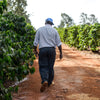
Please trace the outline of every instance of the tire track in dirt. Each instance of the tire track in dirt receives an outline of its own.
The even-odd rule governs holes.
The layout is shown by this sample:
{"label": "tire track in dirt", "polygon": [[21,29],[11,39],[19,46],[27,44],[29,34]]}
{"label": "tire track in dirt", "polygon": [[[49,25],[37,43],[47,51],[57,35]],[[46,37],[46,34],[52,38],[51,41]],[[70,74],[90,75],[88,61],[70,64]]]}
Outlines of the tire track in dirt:
{"label": "tire track in dirt", "polygon": [[13,100],[100,100],[100,55],[94,56],[96,55],[92,54],[93,55],[85,53],[83,51],[79,51],[72,48],[70,48],[64,44],[63,45],[63,56],[64,56],[62,60],[59,60],[59,52],[57,49],[57,55],[55,65],[55,77],[54,82],[55,80],[55,85],[48,88],[45,92],[42,93],[41,94],[39,88],[40,90],[41,85],[40,83],[41,81],[39,73],[38,64],[38,60],[36,59],[34,63],[34,64],[36,71],[33,75],[28,75],[28,80],[20,84],[19,85],[19,89],[18,94],[13,94]]}

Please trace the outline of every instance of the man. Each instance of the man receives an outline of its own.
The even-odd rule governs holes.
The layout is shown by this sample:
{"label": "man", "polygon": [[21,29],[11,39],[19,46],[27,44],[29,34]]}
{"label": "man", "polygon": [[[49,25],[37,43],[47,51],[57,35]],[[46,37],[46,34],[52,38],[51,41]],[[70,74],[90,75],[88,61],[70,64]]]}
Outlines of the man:
{"label": "man", "polygon": [[46,88],[52,84],[54,77],[54,64],[56,55],[56,51],[55,50],[56,46],[58,46],[60,54],[60,59],[62,59],[62,48],[60,38],[58,32],[57,33],[56,28],[55,30],[52,26],[53,24],[54,26],[53,21],[51,18],[47,18],[45,22],[45,26],[42,27],[37,30],[34,42],[34,49],[36,56],[38,55],[37,48],[38,43],[39,45],[39,69],[42,81],[42,83],[41,81],[42,85],[40,89],[41,92],[43,92]]}

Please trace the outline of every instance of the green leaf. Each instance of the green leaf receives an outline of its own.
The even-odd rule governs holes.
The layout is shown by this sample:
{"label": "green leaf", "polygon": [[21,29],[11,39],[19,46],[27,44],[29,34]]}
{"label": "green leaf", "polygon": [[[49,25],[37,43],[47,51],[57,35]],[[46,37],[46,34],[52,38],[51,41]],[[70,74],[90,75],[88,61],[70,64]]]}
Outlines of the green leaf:
{"label": "green leaf", "polygon": [[34,60],[30,61],[30,65],[32,66],[33,65],[33,61]]}
{"label": "green leaf", "polygon": [[3,8],[4,7],[0,6],[0,14],[3,14]]}
{"label": "green leaf", "polygon": [[18,86],[15,87],[15,91],[17,94],[18,90]]}
{"label": "green leaf", "polygon": [[30,69],[30,73],[33,74],[35,72],[35,68],[33,67],[31,68]]}

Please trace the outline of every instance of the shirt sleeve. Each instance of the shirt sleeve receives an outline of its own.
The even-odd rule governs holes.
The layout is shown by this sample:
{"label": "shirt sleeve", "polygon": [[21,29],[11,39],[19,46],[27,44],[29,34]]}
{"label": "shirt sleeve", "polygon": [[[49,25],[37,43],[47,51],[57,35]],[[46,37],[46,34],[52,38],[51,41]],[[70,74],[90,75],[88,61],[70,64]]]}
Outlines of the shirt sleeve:
{"label": "shirt sleeve", "polygon": [[34,46],[37,46],[39,42],[39,31],[37,31],[35,36],[34,43],[33,41]]}
{"label": "shirt sleeve", "polygon": [[57,31],[56,38],[56,45],[59,47],[62,43],[61,42],[60,37]]}

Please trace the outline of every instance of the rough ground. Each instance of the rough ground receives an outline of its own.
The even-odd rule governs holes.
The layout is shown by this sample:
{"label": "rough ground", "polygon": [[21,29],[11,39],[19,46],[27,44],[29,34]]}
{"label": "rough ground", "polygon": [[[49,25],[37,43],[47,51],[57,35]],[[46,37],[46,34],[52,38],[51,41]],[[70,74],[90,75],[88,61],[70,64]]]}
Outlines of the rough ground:
{"label": "rough ground", "polygon": [[19,84],[19,89],[18,94],[13,94],[13,100],[100,100],[100,55],[94,54],[90,52],[83,51],[79,51],[73,48],[70,48],[64,44],[63,45],[63,59],[61,60],[59,60],[59,53],[57,49],[57,55],[55,65],[55,81],[54,79],[55,85],[48,88],[45,92],[41,93],[40,94],[41,81],[38,68],[38,60],[36,59],[34,63],[35,69],[36,67],[36,72],[32,75],[27,76],[27,80]]}

